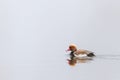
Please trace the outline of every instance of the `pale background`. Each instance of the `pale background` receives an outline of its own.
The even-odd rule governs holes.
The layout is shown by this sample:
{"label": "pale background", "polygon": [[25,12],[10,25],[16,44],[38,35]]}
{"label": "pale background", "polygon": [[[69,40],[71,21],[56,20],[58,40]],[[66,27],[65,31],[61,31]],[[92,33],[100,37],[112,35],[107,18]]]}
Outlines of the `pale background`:
{"label": "pale background", "polygon": [[65,51],[70,43],[75,43],[80,48],[87,49],[93,51],[98,55],[120,55],[120,35],[119,37],[120,31],[120,0],[58,0],[1,0],[0,2],[0,80],[89,80],[120,80],[120,60],[109,60],[97,59],[90,63],[80,64],[75,67],[71,67],[67,64],[66,59]]}

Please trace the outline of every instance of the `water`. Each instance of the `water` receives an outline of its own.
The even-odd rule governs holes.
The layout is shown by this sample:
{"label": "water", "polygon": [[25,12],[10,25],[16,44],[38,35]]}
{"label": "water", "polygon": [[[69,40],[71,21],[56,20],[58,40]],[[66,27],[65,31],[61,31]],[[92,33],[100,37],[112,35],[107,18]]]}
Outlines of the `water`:
{"label": "water", "polygon": [[[14,61],[14,64],[1,64],[1,73],[0,71],[1,76],[1,80],[29,80],[42,80],[40,79],[49,80],[54,80],[58,79],[59,80],[64,79],[70,80],[77,79],[88,80],[88,79],[92,80],[96,80],[96,79],[100,80],[102,79],[119,80],[120,78],[119,74],[120,74],[119,68],[120,66],[120,55],[97,55],[92,59],[87,59],[89,60],[81,59],[83,60],[78,59],[78,60],[74,65],[70,65],[68,61],[69,57],[70,56],[66,55],[62,54],[63,55],[56,56],[42,57],[44,58],[38,61],[40,62],[34,63],[23,63],[21,59],[21,63],[15,63]],[[26,61],[25,58],[23,61]]]}

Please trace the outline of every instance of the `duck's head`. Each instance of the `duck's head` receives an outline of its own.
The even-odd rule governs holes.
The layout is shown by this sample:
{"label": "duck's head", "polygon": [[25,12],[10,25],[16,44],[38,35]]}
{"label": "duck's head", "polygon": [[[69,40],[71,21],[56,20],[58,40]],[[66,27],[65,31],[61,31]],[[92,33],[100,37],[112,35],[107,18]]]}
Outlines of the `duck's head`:
{"label": "duck's head", "polygon": [[73,52],[77,50],[77,46],[74,44],[70,44],[68,49],[66,50],[68,51],[72,51]]}

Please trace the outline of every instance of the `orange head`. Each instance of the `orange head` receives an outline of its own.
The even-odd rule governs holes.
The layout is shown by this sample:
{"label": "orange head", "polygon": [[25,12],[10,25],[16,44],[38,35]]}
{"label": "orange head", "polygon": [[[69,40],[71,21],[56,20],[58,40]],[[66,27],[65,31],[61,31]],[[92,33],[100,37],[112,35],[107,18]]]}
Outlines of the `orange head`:
{"label": "orange head", "polygon": [[72,51],[73,52],[77,50],[77,48],[75,44],[71,44],[70,46],[69,44],[69,47],[67,51]]}

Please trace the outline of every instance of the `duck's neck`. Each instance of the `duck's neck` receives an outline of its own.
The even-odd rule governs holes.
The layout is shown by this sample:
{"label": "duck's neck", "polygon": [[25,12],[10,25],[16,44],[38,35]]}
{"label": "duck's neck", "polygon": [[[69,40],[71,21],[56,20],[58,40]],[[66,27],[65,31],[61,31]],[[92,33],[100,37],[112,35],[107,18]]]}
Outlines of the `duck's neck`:
{"label": "duck's neck", "polygon": [[73,55],[74,51],[71,51],[70,56],[73,57],[74,57],[74,53]]}
{"label": "duck's neck", "polygon": [[73,56],[75,55],[73,53],[78,50],[76,49],[72,51],[71,51],[70,55]]}
{"label": "duck's neck", "polygon": [[73,52],[77,51],[77,50],[76,48]]}

